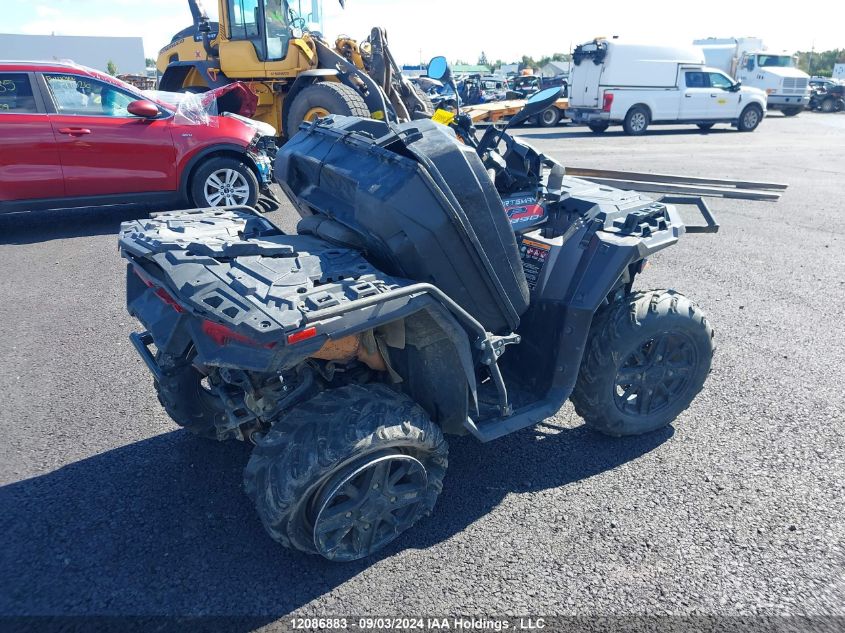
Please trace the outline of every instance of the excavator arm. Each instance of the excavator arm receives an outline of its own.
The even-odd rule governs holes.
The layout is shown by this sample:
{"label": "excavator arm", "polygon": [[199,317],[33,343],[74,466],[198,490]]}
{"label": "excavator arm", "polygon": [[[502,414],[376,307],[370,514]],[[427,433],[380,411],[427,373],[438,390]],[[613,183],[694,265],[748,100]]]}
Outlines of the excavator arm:
{"label": "excavator arm", "polygon": [[369,46],[363,47],[362,55],[365,66],[369,74],[385,93],[401,121],[417,118],[427,118],[433,114],[433,109],[429,100],[424,98],[407,78],[403,75],[388,46],[386,33],[382,28],[374,27],[367,42]]}

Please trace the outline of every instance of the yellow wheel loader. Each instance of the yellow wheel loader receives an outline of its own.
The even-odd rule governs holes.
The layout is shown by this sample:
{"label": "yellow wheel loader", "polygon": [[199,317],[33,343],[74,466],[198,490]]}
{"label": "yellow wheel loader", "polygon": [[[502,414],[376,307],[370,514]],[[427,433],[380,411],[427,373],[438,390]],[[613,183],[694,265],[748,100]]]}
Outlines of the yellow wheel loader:
{"label": "yellow wheel loader", "polygon": [[219,22],[212,22],[198,0],[188,0],[194,24],[176,34],[170,43],[159,52],[157,68],[160,74],[159,90],[173,92],[203,92],[237,81],[245,82],[258,97],[258,106],[254,118],[272,125],[283,138],[294,135],[300,124],[332,113],[401,121],[432,116],[433,109],[429,98],[403,76],[388,48],[385,33],[376,27],[361,45],[343,36],[332,46],[318,33],[306,31],[306,20],[284,0],[219,0]]}

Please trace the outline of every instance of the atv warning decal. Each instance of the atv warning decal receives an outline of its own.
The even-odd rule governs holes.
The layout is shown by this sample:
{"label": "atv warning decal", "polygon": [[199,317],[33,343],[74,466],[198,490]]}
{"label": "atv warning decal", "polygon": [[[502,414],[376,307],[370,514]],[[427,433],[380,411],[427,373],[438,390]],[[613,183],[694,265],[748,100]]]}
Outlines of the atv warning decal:
{"label": "atv warning decal", "polygon": [[532,291],[537,284],[549,255],[550,249],[549,245],[523,237],[520,237],[520,255],[522,260],[523,270],[529,287]]}
{"label": "atv warning decal", "polygon": [[545,219],[545,210],[543,206],[537,203],[536,197],[530,196],[512,198],[502,200],[510,222],[513,227],[518,229],[532,226],[538,224]]}

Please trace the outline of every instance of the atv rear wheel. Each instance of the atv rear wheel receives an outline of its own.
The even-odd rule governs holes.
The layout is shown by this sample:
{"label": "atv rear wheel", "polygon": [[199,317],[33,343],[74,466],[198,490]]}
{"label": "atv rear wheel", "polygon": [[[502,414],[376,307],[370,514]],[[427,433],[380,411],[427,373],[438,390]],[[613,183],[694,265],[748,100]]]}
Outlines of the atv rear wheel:
{"label": "atv rear wheel", "polygon": [[715,123],[700,123],[696,125],[700,130],[705,131],[707,131],[713,128],[714,124]]}
{"label": "atv rear wheel", "polygon": [[322,81],[306,87],[296,95],[288,113],[284,133],[289,137],[295,135],[303,122],[308,122],[332,114],[363,117],[368,118],[371,114],[362,96],[352,88],[344,84],[330,81]]}
{"label": "atv rear wheel", "polygon": [[162,371],[162,380],[154,382],[159,401],[172,420],[180,426],[201,437],[217,440],[216,427],[229,421],[223,401],[211,391],[207,383],[207,377],[194,367],[191,362],[193,355],[193,351],[181,356],[158,353],[156,357],[157,362]]}
{"label": "atv rear wheel", "polygon": [[594,133],[603,133],[608,129],[609,125],[608,123],[589,123],[588,126],[590,130]]}
{"label": "atv rear wheel", "polygon": [[682,295],[670,290],[657,290],[640,293],[633,293],[605,308],[596,316],[575,388],[571,398],[577,412],[591,428],[611,436],[638,435],[659,429],[671,423],[692,401],[702,388],[710,370],[714,350],[713,332],[702,311]]}
{"label": "atv rear wheel", "polygon": [[320,555],[335,561],[350,561],[366,557],[381,549],[424,516],[430,514],[440,492],[447,465],[448,448],[440,430],[415,402],[383,385],[351,385],[323,392],[284,415],[257,444],[244,472],[245,490],[254,502],[264,527],[272,538],[285,546]]}

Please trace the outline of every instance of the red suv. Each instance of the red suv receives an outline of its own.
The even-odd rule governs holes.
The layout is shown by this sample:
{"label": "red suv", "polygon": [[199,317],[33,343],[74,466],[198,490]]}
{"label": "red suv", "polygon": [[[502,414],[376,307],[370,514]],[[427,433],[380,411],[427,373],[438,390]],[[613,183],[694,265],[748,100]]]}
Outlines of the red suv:
{"label": "red suv", "polygon": [[242,117],[226,116],[185,117],[179,108],[146,95],[126,83],[93,70],[69,64],[38,62],[0,62],[0,212],[126,203],[183,204],[199,207],[255,204],[261,191],[271,183],[271,162],[258,129]]}

